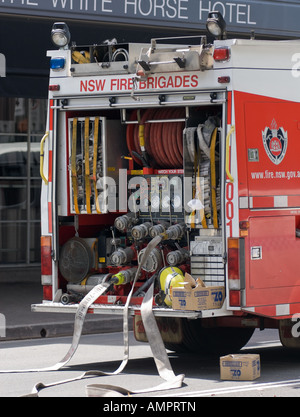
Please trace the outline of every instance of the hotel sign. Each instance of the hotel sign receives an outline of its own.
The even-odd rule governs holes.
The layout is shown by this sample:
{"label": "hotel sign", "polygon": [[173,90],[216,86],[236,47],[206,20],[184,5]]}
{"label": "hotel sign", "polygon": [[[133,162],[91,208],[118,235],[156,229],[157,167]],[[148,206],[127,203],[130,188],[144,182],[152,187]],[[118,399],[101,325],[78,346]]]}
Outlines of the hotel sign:
{"label": "hotel sign", "polygon": [[228,31],[249,33],[253,30],[258,34],[300,37],[299,17],[300,13],[300,2],[296,0],[281,1],[277,0],[272,1],[268,0],[247,0],[241,1],[229,0],[111,0],[0,0],[0,13],[19,14],[48,17],[61,20],[71,18],[82,20],[122,23],[145,26],[164,27],[183,29],[205,29],[205,22],[210,11],[220,11],[227,22]]}

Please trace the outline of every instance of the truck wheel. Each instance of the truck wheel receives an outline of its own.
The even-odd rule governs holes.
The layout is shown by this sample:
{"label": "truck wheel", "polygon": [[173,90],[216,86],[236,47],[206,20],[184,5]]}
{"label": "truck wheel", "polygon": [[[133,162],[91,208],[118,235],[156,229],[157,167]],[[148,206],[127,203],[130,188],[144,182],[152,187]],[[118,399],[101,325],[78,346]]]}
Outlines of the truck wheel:
{"label": "truck wheel", "polygon": [[247,344],[254,332],[255,328],[240,328],[222,327],[206,328],[202,327],[202,320],[192,320],[182,319],[182,322],[184,335],[182,343],[176,345],[174,344],[170,345],[166,344],[166,348],[180,353],[190,351],[196,353],[207,353],[219,355],[233,353],[238,351]]}

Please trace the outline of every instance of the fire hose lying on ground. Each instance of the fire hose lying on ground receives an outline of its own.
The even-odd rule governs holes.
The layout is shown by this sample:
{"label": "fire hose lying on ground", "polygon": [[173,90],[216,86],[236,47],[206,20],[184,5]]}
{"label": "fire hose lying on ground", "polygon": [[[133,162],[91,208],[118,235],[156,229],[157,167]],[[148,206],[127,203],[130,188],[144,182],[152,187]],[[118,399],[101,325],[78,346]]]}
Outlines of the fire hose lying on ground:
{"label": "fire hose lying on ground", "polygon": [[[121,387],[104,384],[91,384],[86,386],[86,392],[88,397],[123,396],[179,388],[182,386],[184,375],[175,375],[170,364],[165,347],[155,320],[152,309],[152,305],[154,282],[152,282],[144,298],[141,308],[141,313],[144,326],[159,375],[166,381],[155,387],[147,389],[133,391]],[[43,368],[22,370],[0,370],[0,373],[17,373],[40,372],[47,372],[60,370],[71,360],[75,353],[79,344],[85,318],[88,310],[98,297],[106,293],[113,282],[108,281],[95,286],[83,299],[79,305],[75,317],[73,337],[71,345],[66,355],[58,362],[55,365]],[[88,371],[77,377],[48,384],[41,383],[37,383],[26,397],[37,397],[41,390],[55,386],[91,377],[119,375],[125,368],[129,359],[129,348],[128,307],[133,293],[134,285],[133,285],[124,308],[123,321],[123,334],[124,350],[123,359],[118,369],[110,373],[94,370]],[[149,243],[143,255],[135,276],[134,283],[138,278],[144,263],[151,252],[162,240],[163,236],[155,236]]]}

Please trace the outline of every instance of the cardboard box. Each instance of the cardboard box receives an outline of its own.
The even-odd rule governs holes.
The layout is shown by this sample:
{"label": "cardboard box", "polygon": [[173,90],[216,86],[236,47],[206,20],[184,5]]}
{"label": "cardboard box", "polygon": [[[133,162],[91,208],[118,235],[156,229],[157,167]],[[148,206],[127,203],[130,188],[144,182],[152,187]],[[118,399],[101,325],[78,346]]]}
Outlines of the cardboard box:
{"label": "cardboard box", "polygon": [[185,282],[183,287],[172,287],[172,308],[179,310],[186,310],[197,311],[213,309],[219,309],[222,307],[225,297],[225,288],[220,286],[210,287],[205,287],[205,286],[201,279],[193,280],[195,279],[186,273],[185,276]]}
{"label": "cardboard box", "polygon": [[261,366],[260,365],[260,355],[256,354],[232,354],[220,358],[220,378],[223,380],[228,380],[249,381],[254,380],[260,377]]}

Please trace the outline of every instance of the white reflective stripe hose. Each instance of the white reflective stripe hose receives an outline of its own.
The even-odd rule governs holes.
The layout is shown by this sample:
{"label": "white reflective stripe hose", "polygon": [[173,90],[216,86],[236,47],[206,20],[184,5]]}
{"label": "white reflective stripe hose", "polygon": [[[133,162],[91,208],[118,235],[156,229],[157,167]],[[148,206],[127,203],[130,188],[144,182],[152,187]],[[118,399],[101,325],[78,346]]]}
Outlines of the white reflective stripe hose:
{"label": "white reflective stripe hose", "polygon": [[120,396],[146,393],[179,388],[181,387],[184,379],[184,375],[180,375],[176,376],[173,371],[163,342],[152,310],[154,283],[152,283],[145,296],[141,308],[141,314],[143,323],[158,372],[161,378],[165,380],[165,382],[157,386],[146,389],[134,391],[114,386],[102,384],[92,384],[86,386],[87,397],[97,397]]}
{"label": "white reflective stripe hose", "polygon": [[[143,390],[133,391],[128,390],[121,387],[104,384],[91,384],[86,387],[86,392],[88,396],[121,396],[178,388],[182,386],[184,375],[175,376],[170,364],[160,333],[158,329],[152,309],[152,304],[154,284],[153,282],[145,295],[141,308],[142,318],[147,336],[159,374],[165,381],[165,382],[153,388]],[[157,236],[150,241],[144,253],[139,266],[124,308],[123,321],[123,332],[124,350],[123,359],[118,369],[111,373],[94,370],[88,371],[77,377],[70,379],[54,382],[49,384],[37,383],[32,390],[26,397],[37,397],[39,392],[43,389],[79,380],[90,377],[116,375],[121,373],[127,364],[129,357],[129,344],[128,309],[134,288],[144,262],[152,251],[161,241],[163,237]],[[60,369],[68,363],[76,352],[80,339],[85,318],[89,308],[97,299],[100,296],[106,292],[111,283],[107,282],[96,286],[86,295],[80,303],[76,312],[73,337],[71,346],[63,359],[54,365],[49,367],[36,369],[18,370],[0,370],[0,373],[18,373],[39,372],[56,371]]]}
{"label": "white reflective stripe hose", "polygon": [[82,331],[84,321],[88,310],[91,305],[98,297],[105,293],[110,285],[109,283],[104,283],[98,285],[91,290],[83,299],[80,303],[77,309],[75,317],[73,336],[72,343],[67,353],[62,360],[55,364],[55,365],[43,368],[37,368],[21,370],[0,370],[0,373],[20,373],[39,372],[43,372],[54,371],[58,370],[67,364],[71,359],[75,353],[77,349],[80,339]]}

